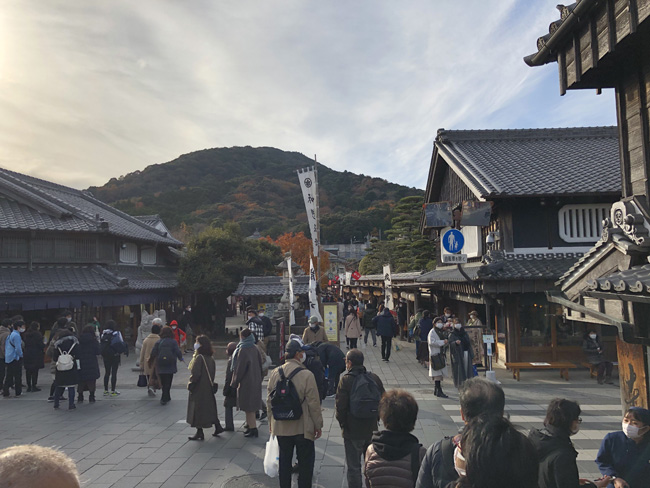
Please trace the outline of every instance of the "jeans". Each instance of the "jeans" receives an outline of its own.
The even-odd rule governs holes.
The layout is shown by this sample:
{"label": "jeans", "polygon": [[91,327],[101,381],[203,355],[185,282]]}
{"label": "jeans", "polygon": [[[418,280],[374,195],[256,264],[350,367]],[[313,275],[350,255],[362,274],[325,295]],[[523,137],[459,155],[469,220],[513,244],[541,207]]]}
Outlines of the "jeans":
{"label": "jeans", "polygon": [[[66,387],[56,387],[54,399],[54,407],[58,409],[60,401]],[[75,387],[68,387],[68,399],[69,407],[74,407],[75,393]]]}
{"label": "jeans", "polygon": [[357,347],[358,338],[350,338],[349,341],[349,345],[350,349],[356,349]]}
{"label": "jeans", "polygon": [[161,401],[166,402],[171,401],[170,392],[172,381],[174,374],[159,374],[159,378],[161,383],[162,391]]}
{"label": "jeans", "polygon": [[344,438],[344,444],[347,472],[348,488],[362,488],[362,480],[361,457],[365,458],[365,454],[370,442],[364,439],[360,440]]}
{"label": "jeans", "polygon": [[29,388],[33,388],[37,386],[39,369],[29,369],[31,370],[26,370],[26,377],[27,387]]}
{"label": "jeans", "polygon": [[370,332],[372,335],[373,345],[376,346],[377,342],[376,333],[376,329],[374,328],[370,329],[366,328],[365,330],[364,337],[364,344],[365,342],[367,345],[368,340],[368,336]]}
{"label": "jeans", "polygon": [[117,371],[120,363],[119,356],[104,356],[105,375],[104,378],[104,390],[108,392],[109,377],[110,375],[111,383],[111,391],[115,391],[117,378]]}
{"label": "jeans", "polygon": [[380,336],[381,338],[381,343],[382,341],[381,347],[382,359],[384,359],[388,360],[390,357],[392,341],[392,337],[388,336]]}
{"label": "jeans", "polygon": [[304,434],[295,436],[277,436],[279,447],[279,474],[280,488],[291,488],[292,463],[294,448],[295,447],[299,467],[298,480],[298,488],[312,488],[313,471],[315,459],[315,442],[304,438]]}
{"label": "jeans", "polygon": [[6,375],[3,392],[3,396],[9,396],[9,389],[12,384],[14,385],[16,395],[21,395],[22,391],[22,359],[18,359],[6,364]]}

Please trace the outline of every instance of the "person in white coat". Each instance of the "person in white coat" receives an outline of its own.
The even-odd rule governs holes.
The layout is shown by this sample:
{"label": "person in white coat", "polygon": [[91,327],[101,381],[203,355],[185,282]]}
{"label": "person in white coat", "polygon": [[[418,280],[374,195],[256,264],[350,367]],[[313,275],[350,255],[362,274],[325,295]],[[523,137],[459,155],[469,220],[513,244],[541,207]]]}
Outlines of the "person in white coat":
{"label": "person in white coat", "polygon": [[445,337],[444,324],[440,319],[436,319],[434,326],[428,334],[428,344],[430,357],[429,366],[429,376],[433,379],[435,386],[434,392],[435,396],[442,398],[449,398],[443,391],[441,385],[443,378],[447,376],[446,357],[444,346],[449,342]]}
{"label": "person in white coat", "polygon": [[345,320],[345,334],[349,344],[349,349],[356,349],[357,347],[358,340],[362,335],[362,330],[360,320],[357,313],[352,306],[349,306],[349,312]]}

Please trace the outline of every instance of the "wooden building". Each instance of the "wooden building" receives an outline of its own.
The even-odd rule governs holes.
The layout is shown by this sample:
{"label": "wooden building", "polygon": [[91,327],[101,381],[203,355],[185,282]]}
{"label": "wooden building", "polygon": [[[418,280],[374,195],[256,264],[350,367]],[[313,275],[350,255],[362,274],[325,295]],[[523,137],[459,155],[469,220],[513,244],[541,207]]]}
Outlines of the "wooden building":
{"label": "wooden building", "polygon": [[0,168],[0,315],[23,314],[27,320],[39,320],[47,329],[65,308],[71,310],[76,323],[84,324],[95,315],[102,321],[112,318],[117,320],[127,333],[139,325],[141,306],[147,306],[151,313],[154,309],[167,308],[170,313],[177,296],[177,272],[181,242],[171,236],[158,216],[132,217],[97,200],[89,192],[81,191]]}
{"label": "wooden building", "polygon": [[[424,203],[449,202],[452,209],[466,202],[489,202],[492,208],[488,226],[463,226],[462,217],[453,224],[464,234],[468,263],[461,265],[441,265],[417,278],[415,285],[397,287],[404,292],[413,291],[431,296],[437,304],[436,314],[448,305],[465,322],[471,310],[477,310],[484,324],[496,332],[498,362],[573,360],[579,354],[585,328],[563,318],[561,307],[547,300],[546,292],[555,290],[555,281],[573,265],[599,239],[602,229],[602,217],[608,214],[611,204],[619,198],[617,133],[614,127],[590,128],[506,130],[439,130],[435,141]],[[423,212],[422,231],[436,241],[449,228],[429,227]]]}
{"label": "wooden building", "polygon": [[551,296],[552,300],[563,305],[572,319],[614,330],[616,335],[622,402],[622,408],[634,405],[649,407],[650,303],[650,277],[647,267],[650,260],[650,191],[648,178],[650,174],[650,0],[583,0],[568,6],[560,6],[561,18],[551,24],[549,32],[537,40],[538,51],[524,59],[529,66],[538,66],[553,62],[558,62],[561,95],[570,89],[595,89],[614,88],[616,93],[620,155],[619,177],[622,182],[622,199],[614,204],[605,222],[601,240],[559,281],[564,296]]}

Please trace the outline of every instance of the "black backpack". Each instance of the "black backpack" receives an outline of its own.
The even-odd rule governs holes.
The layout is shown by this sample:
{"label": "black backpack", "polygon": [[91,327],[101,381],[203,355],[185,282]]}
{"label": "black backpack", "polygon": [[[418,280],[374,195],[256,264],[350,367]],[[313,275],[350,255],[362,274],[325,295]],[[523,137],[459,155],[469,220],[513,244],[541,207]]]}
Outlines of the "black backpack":
{"label": "black backpack", "polygon": [[357,418],[378,418],[378,408],[381,397],[381,391],[370,373],[365,372],[357,375],[353,383],[350,393],[350,413]]}
{"label": "black backpack", "polygon": [[101,352],[102,356],[113,356],[115,353],[111,347],[113,336],[113,332],[104,331],[101,336],[100,340]]}
{"label": "black backpack", "polygon": [[173,343],[169,341],[161,341],[159,346],[158,355],[158,365],[162,367],[169,367],[175,365],[176,360],[176,356],[174,353]]}
{"label": "black backpack", "polygon": [[294,385],[291,381],[295,375],[306,368],[300,367],[292,372],[288,377],[285,376],[283,368],[279,368],[280,379],[276,384],[270,395],[273,418],[280,421],[293,420],[297,420],[301,418],[302,414],[302,402]]}

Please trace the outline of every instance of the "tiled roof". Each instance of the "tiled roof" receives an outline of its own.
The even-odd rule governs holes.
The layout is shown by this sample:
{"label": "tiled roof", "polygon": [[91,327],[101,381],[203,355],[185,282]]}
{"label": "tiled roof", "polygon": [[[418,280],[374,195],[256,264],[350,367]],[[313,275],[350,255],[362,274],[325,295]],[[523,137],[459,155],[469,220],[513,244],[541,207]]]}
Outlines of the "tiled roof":
{"label": "tiled roof", "polygon": [[[283,276],[271,276],[253,277],[245,276],[233,295],[242,296],[282,296],[284,292],[284,287],[281,282]],[[309,276],[294,276],[294,294],[307,294],[309,290]]]}
{"label": "tiled roof", "polygon": [[621,191],[617,127],[586,127],[582,128],[495,130],[439,130],[436,142],[438,151],[455,172],[460,176],[479,198],[498,197],[591,194],[605,194],[618,195]]}
{"label": "tiled roof", "polygon": [[[411,281],[422,275],[423,271],[413,271],[411,272],[391,273],[391,277],[392,281]],[[384,281],[384,274],[372,274],[370,275],[362,275],[359,280],[352,280],[356,283],[361,283],[365,281]]]}
{"label": "tiled roof", "polygon": [[97,200],[88,192],[84,192],[0,168],[0,230],[41,230],[107,233],[121,237],[179,247],[183,246],[181,242],[141,221]]}
{"label": "tiled roof", "polygon": [[[523,280],[555,280],[569,269],[581,255],[581,253],[571,254],[556,253],[558,254],[506,254],[502,258],[493,260],[488,263],[469,263],[462,268],[472,281],[500,281]],[[457,266],[441,266],[419,277],[416,281],[420,283],[451,282],[466,282],[466,278],[458,271]]]}
{"label": "tiled roof", "polygon": [[626,292],[636,294],[650,294],[650,264],[647,264],[639,266],[635,266],[627,270],[622,271],[586,282],[588,289],[609,292]]}
{"label": "tiled roof", "polygon": [[0,296],[45,294],[54,293],[84,293],[144,290],[173,289],[177,286],[176,273],[174,269],[166,268],[143,268],[124,266],[114,266],[107,268],[97,265],[61,265],[33,266],[31,272],[26,265],[1,265],[0,270]]}

